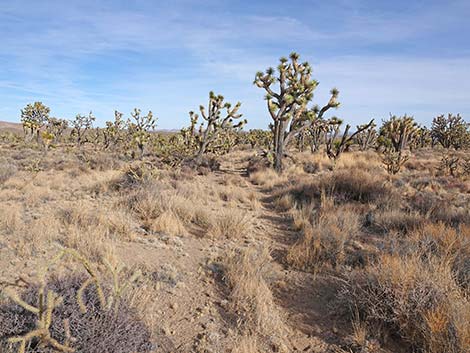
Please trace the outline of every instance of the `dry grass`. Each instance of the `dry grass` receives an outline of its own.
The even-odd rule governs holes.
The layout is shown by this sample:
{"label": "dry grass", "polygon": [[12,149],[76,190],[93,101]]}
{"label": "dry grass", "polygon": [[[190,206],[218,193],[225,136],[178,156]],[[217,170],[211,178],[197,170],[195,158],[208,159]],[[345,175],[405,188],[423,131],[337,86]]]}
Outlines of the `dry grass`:
{"label": "dry grass", "polygon": [[242,336],[235,342],[234,347],[231,352],[234,353],[260,353],[258,339],[254,336]]}
{"label": "dry grass", "polygon": [[[19,272],[32,276],[37,267],[52,255],[58,244],[84,252],[103,271],[105,261],[116,263],[125,258],[134,266],[145,270],[137,286],[126,294],[125,300],[135,311],[135,320],[144,323],[156,341],[165,336],[183,351],[190,351],[201,334],[207,341],[197,349],[244,353],[293,351],[294,341],[299,338],[298,350],[312,348],[329,334],[331,320],[340,320],[335,338],[344,350],[379,352],[411,351],[435,353],[465,353],[469,344],[470,237],[469,180],[442,175],[436,171],[441,155],[433,150],[417,151],[398,175],[388,176],[383,169],[379,155],[372,151],[344,153],[335,165],[322,153],[292,153],[281,176],[261,163],[246,176],[239,175],[253,155],[252,151],[238,151],[220,158],[223,167],[216,174],[206,170],[203,176],[187,168],[167,170],[155,156],[145,156],[142,160],[129,162],[125,157],[89,149],[79,153],[68,147],[51,150],[46,156],[37,148],[22,147],[16,151],[0,148],[0,247],[1,283],[6,283]],[[341,306],[350,309],[348,317],[340,317],[326,309],[336,295]],[[207,259],[222,258],[224,265],[206,272]],[[386,336],[396,341],[396,346],[388,346]],[[304,332],[316,332],[319,327],[320,333],[308,338]],[[269,256],[268,246],[273,248],[274,260]],[[210,336],[218,342],[210,347]],[[238,249],[223,257],[231,247]],[[223,285],[216,280],[225,276]],[[310,293],[322,294],[315,298]]]}
{"label": "dry grass", "polygon": [[244,248],[230,254],[224,262],[224,272],[226,281],[230,291],[230,308],[236,319],[236,325],[241,335],[249,338],[244,340],[243,352],[250,347],[259,347],[254,337],[258,337],[264,341],[268,340],[273,344],[277,344],[279,351],[284,351],[283,343],[287,330],[280,311],[274,302],[274,298],[267,280],[270,276],[269,271],[271,258],[269,250],[265,248],[256,249],[252,248]]}
{"label": "dry grass", "polygon": [[252,183],[256,185],[262,186],[262,187],[267,189],[271,189],[277,185],[287,182],[287,177],[284,175],[280,175],[272,169],[263,169],[250,174],[249,178]]}
{"label": "dry grass", "polygon": [[301,234],[299,240],[288,250],[287,260],[291,266],[298,269],[311,271],[316,273],[321,270],[326,266],[330,266],[334,268],[345,263],[347,259],[347,246],[358,234],[360,227],[358,216],[355,212],[348,208],[342,207],[334,207],[329,200],[329,204],[325,202],[318,211],[313,212],[309,215],[304,211],[300,211],[300,216],[297,221],[297,225],[300,229]]}
{"label": "dry grass", "polygon": [[248,236],[251,230],[252,224],[251,218],[246,211],[231,208],[223,209],[214,215],[215,219],[211,220],[211,222],[208,231],[209,236],[217,238],[221,237],[230,238],[228,239],[244,236]]}
{"label": "dry grass", "polygon": [[403,254],[382,255],[374,265],[368,266],[365,270],[353,272],[348,279],[348,283],[339,297],[352,308],[357,308],[365,320],[373,326],[397,332],[412,345],[431,353],[458,352],[468,352],[470,345],[470,305],[468,289],[459,282],[459,273],[464,265],[462,257],[469,258],[468,248],[469,236],[468,229],[457,230],[441,225],[427,226],[413,233],[410,242],[404,246]]}

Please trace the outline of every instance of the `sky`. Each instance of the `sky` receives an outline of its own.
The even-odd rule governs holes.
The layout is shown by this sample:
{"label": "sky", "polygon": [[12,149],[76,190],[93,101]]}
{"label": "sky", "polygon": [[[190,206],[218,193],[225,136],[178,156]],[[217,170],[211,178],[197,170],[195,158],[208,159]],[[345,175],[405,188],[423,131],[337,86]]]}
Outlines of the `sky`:
{"label": "sky", "polygon": [[242,102],[240,111],[249,122],[248,128],[266,128],[270,120],[263,97],[265,92],[253,85],[255,73],[277,65],[279,58],[294,51],[313,66],[313,77],[320,82],[312,104],[326,104],[331,87],[339,88],[341,107],[333,114],[353,125],[364,123],[374,117],[378,122],[390,115],[412,114],[418,122],[428,125],[436,115],[450,112],[461,113],[466,120],[470,118],[470,0],[433,1],[311,0],[270,1],[188,0],[100,0],[61,1],[37,0],[0,0],[0,120],[19,122],[21,109],[29,102],[41,101],[51,108],[51,115],[67,119],[92,111],[100,125],[113,118],[115,109],[129,116],[134,107],[152,111],[158,118],[158,129],[175,129],[189,124],[188,112],[207,102],[210,89],[223,96],[231,103]]}

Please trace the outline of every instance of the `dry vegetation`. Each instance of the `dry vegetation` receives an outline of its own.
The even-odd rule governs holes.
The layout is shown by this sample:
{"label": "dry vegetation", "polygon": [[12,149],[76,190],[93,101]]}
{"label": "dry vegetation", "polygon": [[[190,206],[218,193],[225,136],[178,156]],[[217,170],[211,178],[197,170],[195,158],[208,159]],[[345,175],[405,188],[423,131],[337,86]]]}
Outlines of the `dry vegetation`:
{"label": "dry vegetation", "polygon": [[[470,179],[463,173],[453,175],[442,166],[445,151],[431,148],[415,151],[396,175],[388,174],[378,153],[370,151],[345,152],[333,162],[321,153],[295,152],[282,175],[256,162],[255,151],[239,149],[219,158],[222,167],[216,172],[185,167],[171,168],[146,154],[140,161],[86,146],[81,149],[58,146],[45,153],[32,145],[18,144],[0,146],[0,352],[21,352],[22,341],[14,337],[26,337],[23,352],[239,352],[390,352],[470,353]],[[87,281],[90,272],[82,262],[65,259],[47,270],[42,288],[43,268],[62,248],[75,250],[88,260],[100,281]],[[50,313],[36,319],[41,293],[52,292]],[[100,283],[106,298],[114,297],[113,306],[101,305],[96,283]],[[116,292],[116,278],[126,284],[126,290]],[[125,265],[117,278],[112,272],[121,264]],[[459,159],[465,161],[469,152],[459,151]],[[80,294],[87,310],[81,311]],[[27,336],[39,326],[40,332]]]}

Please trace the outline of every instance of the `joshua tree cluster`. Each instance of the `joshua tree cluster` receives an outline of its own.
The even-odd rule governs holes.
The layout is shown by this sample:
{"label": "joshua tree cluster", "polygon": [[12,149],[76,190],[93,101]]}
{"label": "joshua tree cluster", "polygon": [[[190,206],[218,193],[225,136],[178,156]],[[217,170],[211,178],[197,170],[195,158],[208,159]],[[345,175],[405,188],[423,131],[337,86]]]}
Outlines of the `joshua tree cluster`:
{"label": "joshua tree cluster", "polygon": [[276,171],[282,172],[284,158],[289,155],[289,150],[295,146],[301,151],[308,149],[314,154],[323,151],[334,162],[346,151],[353,148],[363,151],[374,148],[381,154],[387,171],[392,174],[398,173],[408,158],[411,150],[428,146],[456,150],[470,147],[470,125],[458,114],[438,115],[433,121],[430,129],[418,125],[412,116],[393,116],[383,121],[378,130],[374,118],[367,124],[357,125],[355,130],[351,132],[351,126],[336,116],[326,116],[330,111],[340,106],[338,88],[331,89],[329,102],[321,106],[312,104],[314,93],[319,84],[312,76],[312,68],[308,62],[301,62],[298,54],[293,53],[287,58],[281,58],[276,69],[272,68],[256,73],[254,84],[265,91],[267,110],[271,120],[268,130],[254,129],[244,133],[243,128],[247,121],[242,119],[239,102],[232,106],[223,96],[210,92],[207,107],[200,105],[199,112],[189,111],[189,125],[176,134],[161,134],[155,132],[157,119],[150,110],[145,116],[136,108],[126,120],[121,112],[115,111],[114,121],[106,121],[104,128],[93,127],[96,119],[92,112],[87,115],[78,115],[71,121],[50,116],[50,109],[41,102],[29,103],[21,112],[21,120],[27,141],[35,141],[46,150],[62,142],[73,144],[80,148],[90,143],[96,148],[125,153],[134,158],[141,157],[147,153],[157,155],[173,166],[188,158],[199,165],[207,154],[218,155],[230,152],[237,145],[244,145],[263,150],[263,155],[268,156]]}

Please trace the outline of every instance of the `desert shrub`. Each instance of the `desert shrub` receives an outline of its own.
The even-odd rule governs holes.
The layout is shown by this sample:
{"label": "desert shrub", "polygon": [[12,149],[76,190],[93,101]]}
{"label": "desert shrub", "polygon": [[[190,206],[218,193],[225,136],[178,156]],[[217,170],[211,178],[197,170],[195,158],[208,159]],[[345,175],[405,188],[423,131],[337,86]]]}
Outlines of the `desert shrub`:
{"label": "desert shrub", "polygon": [[469,237],[469,228],[454,229],[442,224],[427,225],[414,231],[405,239],[398,252],[382,255],[375,264],[371,265],[362,270],[356,270],[347,275],[344,287],[338,294],[339,301],[349,307],[352,312],[357,311],[370,327],[384,330],[390,334],[397,334],[406,340],[418,350],[432,353],[469,352],[470,342],[470,304],[468,286],[468,281]]}
{"label": "desert shrub", "polygon": [[[84,300],[87,310],[83,313],[77,301],[77,293],[85,280],[84,276],[75,276],[70,275],[63,277],[52,277],[45,290],[52,290],[63,298],[62,304],[54,309],[52,316],[52,322],[50,327],[51,337],[61,343],[70,340],[75,352],[98,353],[106,352],[111,353],[150,352],[152,348],[149,331],[140,320],[134,311],[125,301],[121,300],[118,310],[110,310],[101,307],[95,287],[89,287],[84,294]],[[8,301],[0,305],[0,348],[7,352],[11,349],[6,342],[6,338],[23,335],[35,329],[36,316],[15,303]],[[25,291],[21,296],[22,300],[34,306],[38,305],[38,286],[33,286]],[[26,352],[45,353],[58,352],[51,347],[40,345],[38,341],[34,339],[26,346]],[[70,336],[69,338],[64,325],[64,321],[68,322]]]}
{"label": "desert shrub", "polygon": [[391,195],[392,191],[389,187],[386,186],[384,178],[381,176],[368,173],[358,169],[346,169],[342,170],[338,170],[333,173],[330,180],[324,180],[323,184],[326,189],[330,185],[335,198],[345,202],[350,201],[357,201],[365,203],[374,202],[385,199]]}
{"label": "desert shrub", "polygon": [[405,240],[402,245],[401,250],[402,254],[418,254],[421,258],[426,259],[436,256],[447,260],[455,276],[455,279],[460,286],[466,290],[470,290],[470,226],[466,225],[462,225],[456,228],[447,225],[443,222],[434,224],[427,224],[413,232]]}
{"label": "desert shrub", "polygon": [[231,208],[225,208],[217,214],[215,214],[213,219],[209,227],[208,234],[212,237],[219,238],[217,237],[235,238],[245,236],[249,233],[251,226],[251,220],[245,211],[237,209]]}
{"label": "desert shrub", "polygon": [[408,232],[418,228],[424,224],[426,220],[420,213],[407,211],[398,208],[396,209],[391,209],[379,210],[373,213],[373,222],[371,225],[379,231],[389,232],[396,231],[403,233],[408,233]]}
{"label": "desert shrub", "polygon": [[[232,314],[240,336],[251,336],[248,342],[243,343],[248,347],[255,347],[269,342],[272,347],[276,347],[276,351],[280,351],[285,334],[288,332],[281,313],[274,301],[274,298],[268,283],[271,270],[270,264],[271,258],[269,249],[265,247],[256,248],[250,247],[235,250],[228,255],[222,264],[225,281],[229,290],[229,309]],[[260,338],[257,343],[256,337]],[[242,352],[247,351],[240,348]]]}
{"label": "desert shrub", "polygon": [[418,258],[401,258],[388,255],[382,257],[377,265],[369,267],[364,272],[356,271],[348,278],[348,285],[339,296],[352,308],[357,308],[366,320],[372,326],[384,328],[401,336],[412,344],[428,352],[466,352],[470,343],[470,329],[468,324],[470,317],[470,303],[454,281],[451,269],[442,263],[424,262]]}
{"label": "desert shrub", "polygon": [[298,204],[309,203],[315,200],[319,200],[325,191],[327,195],[334,198],[338,202],[342,203],[353,202],[378,204],[382,207],[391,207],[399,202],[399,194],[393,190],[385,181],[382,175],[376,175],[357,169],[338,169],[331,173],[323,174],[321,176],[308,181],[298,182],[287,188],[285,192],[290,193]]}
{"label": "desert shrub", "polygon": [[202,220],[197,213],[198,208],[194,206],[191,200],[191,195],[186,195],[184,190],[175,190],[171,185],[155,181],[148,182],[135,189],[128,195],[122,197],[121,204],[133,212],[141,220],[143,228],[154,232],[163,232],[172,235],[185,235],[187,232],[185,227],[193,223],[197,223]]}
{"label": "desert shrub", "polygon": [[272,169],[261,169],[250,173],[249,178],[252,183],[263,187],[267,189],[272,189],[276,185],[286,181],[286,177],[282,176],[277,173]]}
{"label": "desert shrub", "polygon": [[470,224],[470,210],[465,205],[466,202],[461,206],[453,204],[452,200],[448,200],[435,194],[434,192],[427,192],[423,191],[415,194],[409,201],[411,208],[416,210],[430,219],[436,222],[444,222],[450,225],[457,226],[460,224]]}
{"label": "desert shrub", "polygon": [[270,168],[272,164],[268,158],[263,156],[253,156],[248,160],[247,171],[248,175]]}
{"label": "desert shrub", "polygon": [[310,223],[302,223],[302,228],[301,235],[297,242],[289,249],[287,257],[288,263],[295,268],[314,272],[318,272],[327,266],[336,267],[346,263],[347,259],[347,246],[358,233],[360,226],[358,215],[350,209],[344,208],[335,208],[331,206],[322,206],[318,213],[311,216]]}
{"label": "desert shrub", "polygon": [[206,175],[213,171],[218,171],[220,168],[220,162],[214,156],[202,155],[198,162],[192,158],[183,160],[180,167],[196,170],[198,174],[202,175]]}
{"label": "desert shrub", "polygon": [[151,184],[156,178],[157,172],[151,164],[143,163],[138,163],[127,166],[123,173],[118,178],[111,180],[110,185],[111,189],[116,190],[126,190],[138,187],[147,184]]}
{"label": "desert shrub", "polygon": [[0,185],[4,183],[10,178],[17,172],[17,169],[15,165],[8,163],[0,163]]}

